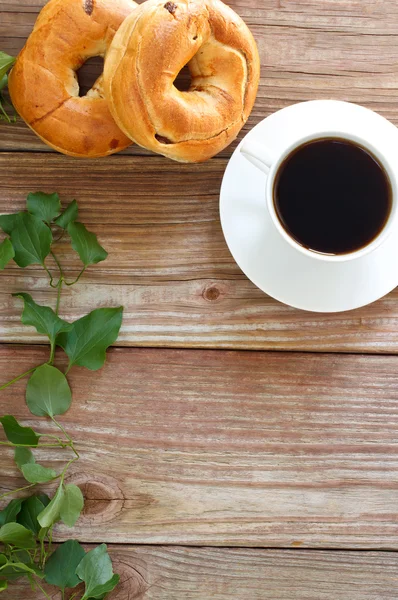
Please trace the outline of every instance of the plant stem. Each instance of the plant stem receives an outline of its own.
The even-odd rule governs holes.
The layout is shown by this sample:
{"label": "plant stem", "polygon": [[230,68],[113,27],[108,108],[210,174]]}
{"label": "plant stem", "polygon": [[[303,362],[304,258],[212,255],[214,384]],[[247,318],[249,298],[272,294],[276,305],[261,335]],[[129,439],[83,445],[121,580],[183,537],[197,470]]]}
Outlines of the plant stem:
{"label": "plant stem", "polygon": [[47,364],[50,365],[52,365],[54,360],[55,352],[55,340],[50,342],[50,355],[49,360]]}
{"label": "plant stem", "polygon": [[56,307],[55,312],[57,316],[59,312],[59,310],[60,302],[62,286],[63,281],[63,276],[61,276],[59,280],[57,286],[58,288],[57,295]]}
{"label": "plant stem", "polygon": [[70,443],[70,446],[72,450],[75,454],[77,458],[80,458],[80,456],[76,449],[75,450],[74,444],[72,439],[61,424],[57,422],[54,418],[55,417],[50,417],[53,422],[63,433]]}
{"label": "plant stem", "polygon": [[18,562],[8,562],[0,567],[0,571],[10,566],[20,569],[22,572],[26,572],[35,574],[35,571],[31,569],[26,565],[24,563]]}
{"label": "plant stem", "polygon": [[71,286],[77,283],[85,271],[86,270],[86,266],[85,265],[79,274],[76,279],[71,282],[66,282],[65,280],[65,284],[68,286]]}
{"label": "plant stem", "polygon": [[63,237],[65,233],[65,230],[62,230],[62,232],[60,236],[56,239],[54,241],[55,243],[60,241]]}
{"label": "plant stem", "polygon": [[32,484],[16,489],[5,493],[1,495],[0,496],[0,500],[8,496],[9,495],[14,494],[21,491],[28,489],[37,484]]}
{"label": "plant stem", "polygon": [[[66,447],[70,447],[72,445],[69,443],[64,443],[60,440],[58,444],[40,444],[40,442],[37,446],[33,446],[35,448],[40,448],[44,447],[57,448],[62,447],[62,448]],[[6,442],[0,441],[0,445],[4,446],[13,447],[11,448],[19,447],[32,448],[31,444],[18,444],[10,442]]]}
{"label": "plant stem", "polygon": [[44,263],[42,265],[50,279],[50,285],[53,289],[54,288],[57,286],[53,285],[53,278],[51,274],[51,273],[47,267]]}
{"label": "plant stem", "polygon": [[0,386],[0,390],[2,390],[15,383],[21,379],[34,371],[40,366],[42,366],[43,365],[38,365],[25,372],[8,382]]}
{"label": "plant stem", "polygon": [[45,564],[48,554],[51,552],[52,548],[52,540],[53,530],[53,526],[51,526],[48,532],[48,539],[49,543],[48,548],[48,552],[45,553],[44,561],[44,565]]}
{"label": "plant stem", "polygon": [[63,273],[62,268],[57,258],[52,250],[51,249],[50,253],[54,260],[59,270],[60,275],[60,279],[64,278],[63,277]]}
{"label": "plant stem", "polygon": [[51,600],[51,597],[49,596],[38,582],[37,579],[35,582],[37,586],[44,595],[48,600]]}

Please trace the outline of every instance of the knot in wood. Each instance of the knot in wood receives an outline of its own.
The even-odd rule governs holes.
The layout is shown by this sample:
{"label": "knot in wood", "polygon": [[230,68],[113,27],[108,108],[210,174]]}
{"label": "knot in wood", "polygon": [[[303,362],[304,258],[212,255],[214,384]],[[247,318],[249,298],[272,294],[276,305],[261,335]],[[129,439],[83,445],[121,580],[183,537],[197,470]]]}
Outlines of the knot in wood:
{"label": "knot in wood", "polygon": [[110,476],[99,474],[91,474],[77,473],[68,478],[68,483],[73,483],[81,488],[85,500],[82,518],[88,522],[97,524],[111,521],[115,518],[122,512],[125,500],[123,493],[118,484],[116,479]]}
{"label": "knot in wood", "polygon": [[202,295],[205,300],[209,302],[214,302],[220,299],[225,295],[223,292],[222,287],[217,284],[212,283],[212,284],[206,286],[204,290],[203,291]]}
{"label": "knot in wood", "polygon": [[142,556],[129,553],[125,553],[117,551],[112,557],[114,569],[120,576],[120,586],[115,591],[115,600],[129,598],[141,598],[148,589],[148,571],[147,564]]}

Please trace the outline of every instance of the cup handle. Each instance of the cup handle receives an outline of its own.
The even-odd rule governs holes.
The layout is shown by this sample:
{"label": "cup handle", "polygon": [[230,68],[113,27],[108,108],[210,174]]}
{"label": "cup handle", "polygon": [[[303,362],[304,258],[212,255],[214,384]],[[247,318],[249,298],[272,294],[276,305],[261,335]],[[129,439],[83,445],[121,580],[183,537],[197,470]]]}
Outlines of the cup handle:
{"label": "cup handle", "polygon": [[267,175],[272,165],[276,161],[272,154],[263,144],[249,140],[245,140],[241,147],[240,151],[246,159],[256,167],[262,171]]}

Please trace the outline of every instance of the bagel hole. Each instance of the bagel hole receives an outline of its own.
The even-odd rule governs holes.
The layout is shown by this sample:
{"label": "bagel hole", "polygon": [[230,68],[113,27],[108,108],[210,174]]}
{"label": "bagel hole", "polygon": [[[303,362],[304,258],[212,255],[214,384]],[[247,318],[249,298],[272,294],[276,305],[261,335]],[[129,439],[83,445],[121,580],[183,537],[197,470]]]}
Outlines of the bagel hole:
{"label": "bagel hole", "polygon": [[188,65],[185,65],[181,70],[177,76],[174,82],[174,86],[180,91],[188,91],[190,88],[192,80],[190,71]]}
{"label": "bagel hole", "polygon": [[104,65],[104,61],[103,57],[99,56],[95,56],[86,60],[86,62],[76,71],[76,75],[79,86],[79,96],[82,97],[86,95],[88,91],[92,88],[98,78],[102,74]]}

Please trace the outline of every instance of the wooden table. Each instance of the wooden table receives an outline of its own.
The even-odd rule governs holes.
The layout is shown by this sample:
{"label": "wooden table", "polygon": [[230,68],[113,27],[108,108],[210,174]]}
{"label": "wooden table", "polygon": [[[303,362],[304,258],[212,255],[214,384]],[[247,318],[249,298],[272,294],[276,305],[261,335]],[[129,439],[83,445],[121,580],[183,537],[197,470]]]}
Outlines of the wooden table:
{"label": "wooden table", "polygon": [[[200,600],[286,600],[397,600],[398,591],[398,291],[370,306],[346,314],[320,315],[294,310],[269,298],[248,281],[231,258],[223,238],[218,215],[218,197],[222,175],[234,145],[215,158],[202,165],[180,165],[133,146],[123,153],[103,160],[80,161],[50,152],[20,120],[17,125],[0,127],[0,213],[22,209],[29,190],[58,191],[65,203],[76,196],[81,206],[81,220],[97,233],[110,255],[106,262],[89,269],[80,285],[64,295],[62,316],[71,320],[98,306],[124,304],[125,315],[118,347],[110,350],[107,365],[96,374],[75,367],[70,374],[75,403],[62,421],[78,443],[82,458],[69,480],[81,485],[86,497],[85,513],[71,534],[86,543],[108,542],[122,582],[111,599]],[[231,0],[230,5],[247,21],[258,43],[263,70],[257,102],[243,134],[262,118],[291,103],[316,98],[333,98],[362,103],[398,124],[398,4],[393,0]],[[39,303],[55,303],[42,272],[33,266],[24,271],[10,266],[0,274],[0,380],[8,379],[44,359],[48,351],[38,334],[20,324],[20,302],[9,294],[29,289]],[[43,0],[0,0],[0,49],[15,55],[31,30]],[[50,427],[29,414],[23,402],[24,381],[1,393],[1,413],[11,412],[31,426]],[[22,484],[9,453],[2,450],[0,492]],[[77,272],[77,262],[62,243],[59,251],[71,277]],[[11,600],[33,596],[19,586],[6,596]],[[71,535],[70,529],[57,528],[58,540]],[[60,455],[53,453],[48,464],[56,466]]]}

